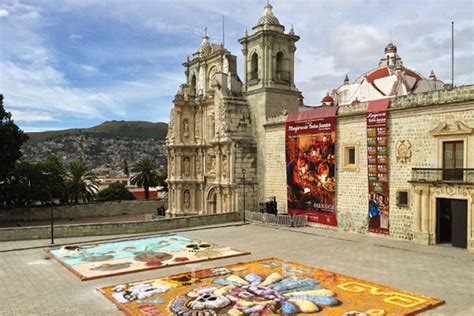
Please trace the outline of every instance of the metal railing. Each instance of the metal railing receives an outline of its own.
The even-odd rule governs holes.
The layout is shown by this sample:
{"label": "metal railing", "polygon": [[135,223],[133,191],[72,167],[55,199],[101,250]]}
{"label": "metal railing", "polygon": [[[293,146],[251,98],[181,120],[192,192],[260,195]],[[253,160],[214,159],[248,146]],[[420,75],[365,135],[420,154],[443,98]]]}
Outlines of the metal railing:
{"label": "metal railing", "polygon": [[307,226],[307,215],[297,215],[277,214],[279,215],[257,212],[245,211],[245,216],[246,220],[256,222],[281,226],[294,227],[302,227]]}
{"label": "metal railing", "polygon": [[425,182],[447,183],[466,184],[474,184],[474,168],[412,168],[412,176],[410,182],[420,183]]}

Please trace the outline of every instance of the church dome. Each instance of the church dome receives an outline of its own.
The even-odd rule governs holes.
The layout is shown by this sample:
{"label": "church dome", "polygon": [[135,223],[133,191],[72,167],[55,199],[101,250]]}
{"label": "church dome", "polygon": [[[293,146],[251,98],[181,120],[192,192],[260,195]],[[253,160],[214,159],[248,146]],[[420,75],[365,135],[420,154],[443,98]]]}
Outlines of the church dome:
{"label": "church dome", "polygon": [[280,25],[280,24],[279,20],[275,17],[272,11],[272,7],[273,8],[270,4],[267,4],[264,8],[264,13],[257,23],[257,25]]}
{"label": "church dome", "polygon": [[364,102],[383,98],[392,97],[425,92],[443,89],[445,84],[441,81],[436,79],[436,75],[430,76],[430,80],[426,79],[419,73],[404,66],[402,59],[398,54],[396,45],[391,42],[384,47],[384,56],[379,60],[378,67],[367,72],[361,75],[353,84],[349,84],[348,78],[344,82],[336,91],[334,95],[335,103],[339,105],[350,104],[354,102]]}
{"label": "church dome", "polygon": [[328,92],[327,94],[321,101],[322,104],[325,105],[332,105],[334,104],[334,100],[333,97],[330,96]]}

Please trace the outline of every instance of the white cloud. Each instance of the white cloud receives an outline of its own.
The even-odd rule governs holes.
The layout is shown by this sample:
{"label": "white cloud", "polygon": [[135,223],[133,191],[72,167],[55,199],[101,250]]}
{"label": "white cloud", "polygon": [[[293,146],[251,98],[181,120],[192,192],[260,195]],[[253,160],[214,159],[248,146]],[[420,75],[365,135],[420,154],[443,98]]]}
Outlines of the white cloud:
{"label": "white cloud", "polygon": [[81,35],[75,34],[70,34],[68,38],[69,40],[74,42],[83,38]]}
{"label": "white cloud", "polygon": [[106,109],[111,107],[111,102],[96,92],[90,93],[70,86],[61,73],[48,64],[31,64],[23,65],[10,62],[0,62],[0,71],[7,80],[0,81],[0,89],[5,92],[5,96],[10,104],[17,108],[26,108],[34,110],[47,110],[78,117],[92,118],[101,116],[101,111],[98,109]]}
{"label": "white cloud", "polygon": [[[222,13],[226,16],[226,47],[238,56],[238,68],[240,73],[243,60],[237,40],[246,28],[250,31],[263,12],[264,1],[212,0],[188,1],[64,0],[59,7],[47,1],[26,5],[14,0],[11,5],[6,5],[0,10],[6,10],[10,18],[1,20],[0,28],[2,40],[10,44],[0,51],[0,88],[19,111],[37,113],[42,110],[61,118],[80,117],[109,119],[114,116],[133,117],[140,112],[147,113],[150,120],[167,117],[173,96],[185,78],[180,63],[198,47],[204,27],[208,26],[212,41],[220,42]],[[405,65],[427,76],[432,68],[442,80],[450,77],[450,21],[455,19],[457,36],[456,67],[458,82],[472,83],[473,65],[472,38],[473,34],[472,13],[464,8],[472,5],[472,1],[444,1],[407,3],[396,1],[335,0],[331,1],[293,0],[272,0],[275,14],[288,29],[292,23],[301,39],[297,44],[295,74],[297,87],[303,91],[307,104],[318,104],[326,92],[340,85],[347,72],[351,80],[376,66],[390,37],[390,31]],[[87,16],[87,22],[102,24],[97,21],[107,21],[107,29],[90,32],[82,21],[68,20],[68,31],[58,32],[63,25],[62,15]],[[74,53],[63,50],[74,46]],[[77,40],[80,45],[72,45]]]}
{"label": "white cloud", "polygon": [[9,16],[9,11],[6,9],[0,8],[0,17],[5,17]]}
{"label": "white cloud", "polygon": [[12,110],[12,116],[15,121],[26,122],[35,122],[50,121],[54,121],[55,119],[53,116],[45,113],[32,111]]}

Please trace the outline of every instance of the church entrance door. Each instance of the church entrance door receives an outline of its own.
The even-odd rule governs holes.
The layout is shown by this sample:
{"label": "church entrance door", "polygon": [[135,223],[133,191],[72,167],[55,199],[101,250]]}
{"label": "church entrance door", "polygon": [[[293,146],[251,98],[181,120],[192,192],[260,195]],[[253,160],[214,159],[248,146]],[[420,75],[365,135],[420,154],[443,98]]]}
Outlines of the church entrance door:
{"label": "church entrance door", "polygon": [[213,214],[217,213],[217,195],[215,190],[213,189],[209,191],[209,192],[207,200],[207,214]]}
{"label": "church entrance door", "polygon": [[437,199],[437,218],[436,223],[437,243],[451,243],[453,247],[467,248],[467,200],[451,199],[441,199]]}

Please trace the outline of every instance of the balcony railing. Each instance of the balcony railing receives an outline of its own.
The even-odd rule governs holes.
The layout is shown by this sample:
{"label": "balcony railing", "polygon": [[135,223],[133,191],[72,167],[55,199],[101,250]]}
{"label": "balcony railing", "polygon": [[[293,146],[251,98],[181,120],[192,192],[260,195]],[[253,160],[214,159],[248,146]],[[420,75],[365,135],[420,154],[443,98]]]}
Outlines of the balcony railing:
{"label": "balcony railing", "polygon": [[429,182],[434,183],[445,183],[468,184],[474,184],[474,168],[412,168],[412,177],[410,182],[417,183]]}

